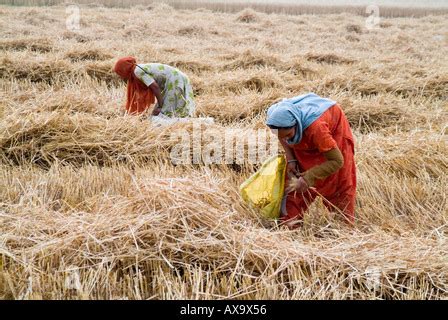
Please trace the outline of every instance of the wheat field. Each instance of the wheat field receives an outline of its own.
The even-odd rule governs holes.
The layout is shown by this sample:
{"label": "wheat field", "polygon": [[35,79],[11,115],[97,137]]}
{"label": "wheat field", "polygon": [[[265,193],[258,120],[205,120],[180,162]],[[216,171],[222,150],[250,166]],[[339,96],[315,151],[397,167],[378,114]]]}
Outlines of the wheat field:
{"label": "wheat field", "polygon": [[[268,14],[247,9],[237,13],[221,13],[203,9],[181,10],[162,3],[121,8],[81,5],[80,30],[67,30],[65,5],[46,7],[0,6],[0,299],[444,299],[448,298],[448,230],[447,177],[448,63],[448,15],[429,15],[421,17],[383,18],[374,30],[366,28],[365,17],[348,13],[305,15]],[[190,77],[196,97],[198,116],[216,118],[212,129],[219,133],[231,128],[243,130],[264,129],[265,111],[274,101],[311,91],[339,102],[347,115],[355,135],[358,184],[355,227],[351,229],[316,200],[305,215],[303,228],[291,231],[265,220],[240,200],[238,186],[259,168],[257,163],[174,165],[169,155],[176,142],[172,133],[192,130],[190,123],[156,129],[148,120],[119,113],[125,98],[125,85],[111,70],[117,58],[131,54],[141,62],[159,62],[176,66]],[[207,145],[206,136],[198,143]]]}

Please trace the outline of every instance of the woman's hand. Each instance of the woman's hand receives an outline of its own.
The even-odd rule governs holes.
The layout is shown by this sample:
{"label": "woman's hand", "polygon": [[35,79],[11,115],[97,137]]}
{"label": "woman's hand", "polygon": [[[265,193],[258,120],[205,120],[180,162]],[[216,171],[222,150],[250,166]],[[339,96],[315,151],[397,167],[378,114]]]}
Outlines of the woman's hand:
{"label": "woman's hand", "polygon": [[294,191],[302,193],[306,191],[309,187],[307,183],[303,177],[295,178],[294,176],[290,181],[285,191],[287,193],[293,192]]}

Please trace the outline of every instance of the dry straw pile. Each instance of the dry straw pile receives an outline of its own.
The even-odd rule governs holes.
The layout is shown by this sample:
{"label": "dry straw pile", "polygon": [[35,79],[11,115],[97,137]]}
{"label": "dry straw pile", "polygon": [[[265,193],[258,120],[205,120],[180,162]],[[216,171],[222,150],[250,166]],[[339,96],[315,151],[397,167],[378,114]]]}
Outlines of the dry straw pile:
{"label": "dry straw pile", "polygon": [[[1,7],[0,88],[0,298],[9,299],[149,299],[214,299],[219,298],[296,299],[300,298],[369,299],[448,298],[447,181],[447,61],[441,48],[446,45],[447,15],[404,19],[385,19],[377,30],[366,30],[363,17],[348,14],[287,16],[247,10],[235,13],[215,13],[204,10],[177,10],[166,5],[122,9],[82,7],[81,31],[65,30],[65,8]],[[194,85],[199,115],[216,117],[215,133],[224,133],[228,128],[241,129],[239,138],[247,138],[252,129],[264,129],[265,110],[279,99],[310,91],[338,100],[345,111],[356,135],[356,159],[359,171],[356,227],[350,230],[339,217],[329,214],[319,200],[310,207],[301,230],[291,232],[262,219],[241,201],[237,187],[258,167],[248,164],[174,165],[169,155],[178,141],[172,135],[193,130],[189,123],[163,129],[152,126],[146,119],[119,115],[126,87],[110,70],[116,58],[132,54],[142,62],[160,62],[175,65],[188,74]],[[197,144],[208,146],[204,137]],[[148,28],[148,20],[158,28]]]}

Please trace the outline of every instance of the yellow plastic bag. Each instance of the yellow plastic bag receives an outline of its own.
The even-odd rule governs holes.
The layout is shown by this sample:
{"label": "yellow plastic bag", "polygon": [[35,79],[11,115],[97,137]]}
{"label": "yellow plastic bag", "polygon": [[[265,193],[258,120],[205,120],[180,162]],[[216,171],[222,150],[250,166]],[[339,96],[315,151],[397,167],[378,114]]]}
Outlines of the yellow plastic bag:
{"label": "yellow plastic bag", "polygon": [[283,156],[276,155],[268,159],[262,164],[261,168],[244,182],[240,187],[240,192],[244,201],[254,208],[259,208],[262,215],[266,218],[274,219],[279,218],[284,190],[286,166],[286,162]]}

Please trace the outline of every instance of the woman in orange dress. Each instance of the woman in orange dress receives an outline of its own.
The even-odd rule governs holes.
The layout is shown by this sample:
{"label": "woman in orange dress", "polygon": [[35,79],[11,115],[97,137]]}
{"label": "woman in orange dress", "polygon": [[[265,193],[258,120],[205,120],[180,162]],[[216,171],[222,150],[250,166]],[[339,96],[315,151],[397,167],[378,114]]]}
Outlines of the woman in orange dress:
{"label": "woman in orange dress", "polygon": [[266,124],[277,133],[280,141],[285,150],[287,163],[286,188],[285,204],[282,208],[281,220],[290,228],[295,228],[300,225],[305,211],[318,195],[324,198],[324,203],[329,210],[340,212],[349,224],[354,224],[355,212],[354,212],[356,189],[356,170],[354,158],[354,141],[350,126],[340,106],[334,101],[320,97],[314,93],[310,93],[290,99],[286,99],[270,107],[268,111]]}

